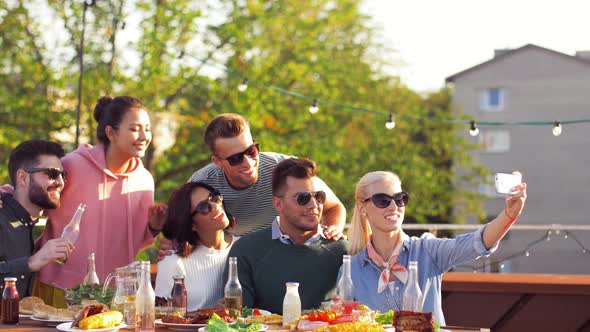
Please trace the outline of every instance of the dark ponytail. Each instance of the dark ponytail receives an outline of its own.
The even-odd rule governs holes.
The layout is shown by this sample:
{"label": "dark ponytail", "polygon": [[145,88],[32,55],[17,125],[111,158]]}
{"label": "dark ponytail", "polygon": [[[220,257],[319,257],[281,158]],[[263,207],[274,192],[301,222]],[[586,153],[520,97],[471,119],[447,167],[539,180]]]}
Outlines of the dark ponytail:
{"label": "dark ponytail", "polygon": [[96,134],[98,140],[106,146],[110,145],[110,142],[106,134],[106,127],[108,126],[117,129],[125,114],[132,109],[145,109],[142,103],[136,98],[128,96],[120,96],[114,98],[110,96],[103,96],[98,100],[94,110],[94,117],[98,124]]}

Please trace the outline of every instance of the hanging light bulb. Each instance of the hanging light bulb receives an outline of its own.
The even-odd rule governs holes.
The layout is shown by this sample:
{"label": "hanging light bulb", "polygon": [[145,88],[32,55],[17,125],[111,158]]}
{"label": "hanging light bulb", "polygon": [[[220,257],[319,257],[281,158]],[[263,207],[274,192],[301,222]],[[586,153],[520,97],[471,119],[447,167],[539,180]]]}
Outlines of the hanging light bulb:
{"label": "hanging light bulb", "polygon": [[393,115],[389,113],[387,121],[385,125],[386,129],[391,130],[394,128],[395,128],[396,123],[395,122],[393,119]]}
{"label": "hanging light bulb", "polygon": [[472,136],[477,136],[479,133],[479,129],[476,124],[475,121],[471,121],[469,133]]}
{"label": "hanging light bulb", "polygon": [[309,108],[309,112],[313,114],[317,113],[319,109],[318,107],[318,103],[317,99],[313,99],[312,103]]}
{"label": "hanging light bulb", "polygon": [[241,92],[243,92],[247,90],[248,86],[248,80],[247,78],[243,78],[238,86],[238,90]]}
{"label": "hanging light bulb", "polygon": [[552,130],[552,134],[555,136],[560,136],[562,133],[562,127],[559,121],[555,121]]}
{"label": "hanging light bulb", "polygon": [[526,251],[525,252],[525,256],[528,257],[530,256],[530,254],[528,250]]}

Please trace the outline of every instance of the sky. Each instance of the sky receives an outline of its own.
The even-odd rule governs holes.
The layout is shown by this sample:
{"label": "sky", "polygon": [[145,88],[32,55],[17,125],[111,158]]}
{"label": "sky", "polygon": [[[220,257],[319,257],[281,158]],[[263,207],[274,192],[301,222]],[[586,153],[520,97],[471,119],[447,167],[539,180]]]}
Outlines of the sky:
{"label": "sky", "polygon": [[473,0],[364,0],[361,10],[372,18],[374,25],[382,29],[382,41],[395,52],[390,54],[393,61],[403,63],[402,67],[392,69],[392,74],[399,75],[404,83],[418,92],[425,92],[435,90],[443,86],[445,78],[492,58],[494,49],[516,48],[529,44],[533,44],[571,55],[580,50],[590,50],[590,0],[497,0],[493,1]]}

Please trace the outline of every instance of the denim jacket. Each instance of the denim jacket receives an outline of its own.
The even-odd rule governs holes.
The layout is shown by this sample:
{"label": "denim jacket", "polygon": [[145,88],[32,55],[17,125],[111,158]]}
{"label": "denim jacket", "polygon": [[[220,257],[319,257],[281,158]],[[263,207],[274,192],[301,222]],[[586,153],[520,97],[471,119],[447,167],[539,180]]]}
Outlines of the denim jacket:
{"label": "denim jacket", "polygon": [[[455,238],[435,238],[431,233],[426,233],[419,237],[410,237],[402,231],[401,237],[403,244],[398,261],[408,269],[410,259],[418,262],[418,277],[420,289],[425,297],[423,308],[423,312],[433,312],[434,318],[441,326],[445,325],[444,317],[441,304],[441,292],[442,274],[450,270],[453,266],[491,254],[497,249],[497,243],[491,249],[486,249],[482,238],[485,225],[474,232],[460,235]],[[355,299],[375,310],[383,312],[390,310],[401,310],[404,289],[404,285],[398,278],[381,293],[377,292],[378,281],[381,271],[368,256],[366,248],[351,258],[351,272],[355,290]]]}

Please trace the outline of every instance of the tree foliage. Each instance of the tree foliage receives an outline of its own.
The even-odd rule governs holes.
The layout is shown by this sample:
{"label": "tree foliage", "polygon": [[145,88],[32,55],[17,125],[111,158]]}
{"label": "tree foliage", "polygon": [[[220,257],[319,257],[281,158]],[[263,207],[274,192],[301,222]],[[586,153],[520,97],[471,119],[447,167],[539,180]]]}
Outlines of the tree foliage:
{"label": "tree foliage", "polygon": [[[451,93],[445,89],[424,97],[400,83],[399,79],[383,72],[392,51],[380,44],[368,18],[359,13],[359,0],[266,0],[226,0],[217,2],[180,0],[101,0],[88,9],[82,113],[83,133],[90,142],[94,128],[92,109],[97,97],[107,93],[117,95],[125,94],[139,97],[149,110],[154,128],[154,140],[144,162],[156,179],[157,201],[165,201],[172,190],[187,180],[192,173],[209,162],[210,154],[203,142],[204,127],[217,114],[234,111],[247,117],[263,151],[273,151],[315,159],[320,168],[320,175],[334,190],[349,209],[354,205],[354,185],[363,174],[377,170],[389,170],[399,174],[412,199],[406,215],[418,222],[450,222],[455,204],[467,207],[469,213],[481,213],[479,196],[456,188],[456,168],[462,168],[460,181],[477,181],[486,171],[474,164],[467,152],[472,149],[457,133],[453,125],[435,121],[416,120],[420,118],[452,119],[458,116],[451,111]],[[32,16],[33,0],[19,0],[0,4],[0,76],[0,106],[2,118],[0,137],[0,159],[5,163],[10,150],[20,141],[34,137],[59,139],[71,149],[77,90],[79,44],[81,36],[82,2],[47,0],[40,11],[53,18],[52,24],[62,27],[63,35],[48,48],[43,29]],[[392,130],[384,129],[388,113],[395,115],[396,127]],[[319,100],[319,113],[311,114],[307,109],[314,98]],[[236,87],[243,78],[249,78],[247,91],[239,92]],[[0,179],[7,179],[5,169],[0,169]]]}

